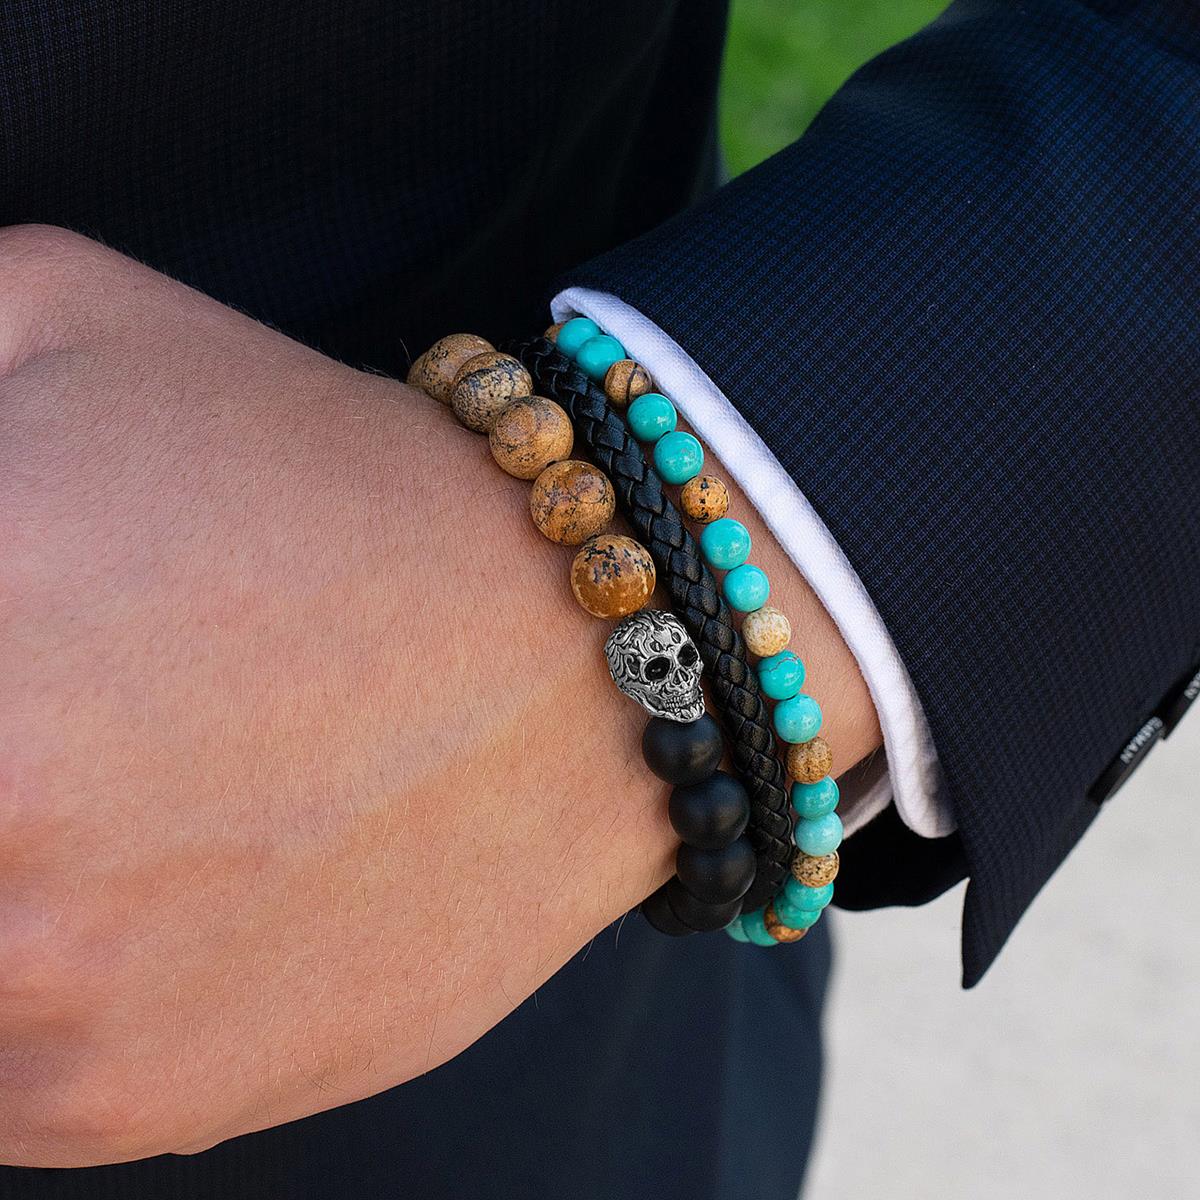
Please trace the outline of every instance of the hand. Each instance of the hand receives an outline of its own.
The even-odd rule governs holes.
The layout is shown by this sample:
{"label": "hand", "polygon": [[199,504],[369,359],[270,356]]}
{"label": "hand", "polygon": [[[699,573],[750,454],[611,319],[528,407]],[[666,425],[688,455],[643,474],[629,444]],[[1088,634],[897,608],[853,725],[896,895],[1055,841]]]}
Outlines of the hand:
{"label": "hand", "polygon": [[[636,749],[643,718],[607,681],[600,650],[607,628],[580,613],[564,584],[570,555],[531,531],[525,487],[494,469],[483,440],[457,427],[446,410],[399,384],[347,369],[115,253],[62,231],[29,228],[0,231],[0,1161],[65,1167],[189,1150],[373,1094],[447,1060],[497,1022],[596,933],[668,877],[673,849],[662,797]],[[788,604],[806,603],[827,667],[849,673],[829,722],[848,729],[846,767],[878,737],[852,663],[815,602],[793,581]]]}

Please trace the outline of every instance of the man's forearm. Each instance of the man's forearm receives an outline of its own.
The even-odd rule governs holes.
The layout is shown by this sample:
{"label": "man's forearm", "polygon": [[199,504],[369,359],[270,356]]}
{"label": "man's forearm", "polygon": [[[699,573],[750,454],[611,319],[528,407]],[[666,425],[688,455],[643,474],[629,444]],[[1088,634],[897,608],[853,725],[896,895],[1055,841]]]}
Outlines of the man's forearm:
{"label": "man's forearm", "polygon": [[[592,937],[670,875],[674,842],[665,815],[665,787],[646,772],[637,749],[642,719],[606,680],[602,625],[581,614],[566,583],[570,556],[532,529],[525,486],[494,471],[485,441],[457,427],[448,412],[399,384],[348,370],[118,255],[69,235],[33,230],[0,235],[0,302],[10,353],[0,389],[6,432],[0,451],[0,838],[6,861],[0,904],[0,1024],[8,1062],[0,1095],[0,1161],[67,1166],[197,1147],[373,1093],[437,1065],[489,1029]],[[832,625],[746,508],[741,508],[799,632],[843,767],[879,742],[865,688]]]}

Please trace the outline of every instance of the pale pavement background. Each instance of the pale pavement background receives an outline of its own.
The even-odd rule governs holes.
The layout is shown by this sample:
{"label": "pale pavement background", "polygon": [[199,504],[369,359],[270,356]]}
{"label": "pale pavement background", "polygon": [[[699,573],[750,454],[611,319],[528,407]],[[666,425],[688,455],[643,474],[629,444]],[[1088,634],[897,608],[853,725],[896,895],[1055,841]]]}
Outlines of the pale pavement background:
{"label": "pale pavement background", "polygon": [[803,1200],[1200,1200],[1200,713],[1194,710],[1102,811],[1089,832],[1035,903],[985,980],[969,993],[958,988],[961,887],[924,909],[834,914],[837,938],[835,977],[827,1017],[829,1068],[818,1141]]}

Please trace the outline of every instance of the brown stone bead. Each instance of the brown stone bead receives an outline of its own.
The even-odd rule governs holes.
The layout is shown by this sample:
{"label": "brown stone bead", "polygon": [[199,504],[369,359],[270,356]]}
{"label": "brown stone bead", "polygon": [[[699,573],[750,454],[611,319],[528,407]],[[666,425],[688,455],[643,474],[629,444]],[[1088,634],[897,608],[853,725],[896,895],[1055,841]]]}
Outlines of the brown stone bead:
{"label": "brown stone bead", "polygon": [[649,552],[635,540],[624,535],[602,534],[588,541],[577,553],[571,568],[571,586],[576,599],[587,612],[599,618],[619,619],[643,608],[652,596],[655,586],[655,567]]}
{"label": "brown stone bead", "polygon": [[701,524],[707,524],[722,517],[727,513],[729,505],[729,493],[722,480],[713,475],[701,474],[688,481],[682,489],[680,497],[682,509],[688,518]]}
{"label": "brown stone bead", "polygon": [[530,498],[530,511],[534,523],[542,534],[552,541],[566,545],[579,545],[602,530],[612,520],[615,510],[615,493],[606,475],[591,463],[569,459],[548,465],[535,479]]}
{"label": "brown stone bead", "polygon": [[840,864],[839,854],[835,851],[827,855],[816,857],[798,853],[793,860],[791,870],[793,877],[804,886],[813,887],[821,887],[833,882],[838,873]]}
{"label": "brown stone bead", "polygon": [[546,329],[543,336],[551,342],[556,343],[559,332],[562,328],[565,322],[557,322]]}
{"label": "brown stone bead", "polygon": [[779,943],[790,943],[799,941],[808,933],[808,929],[794,929],[785,925],[779,918],[774,909],[773,903],[770,903],[764,912],[763,919],[764,925],[768,933]]}
{"label": "brown stone bead", "polygon": [[528,372],[518,360],[508,355],[492,351],[468,359],[460,369],[451,389],[450,402],[456,417],[466,427],[480,433],[488,432],[501,411],[511,400],[532,395],[532,380]]}
{"label": "brown stone bead", "polygon": [[760,608],[747,614],[743,622],[742,631],[743,638],[750,653],[760,657],[769,657],[785,649],[790,641],[791,635],[790,623],[785,615],[780,610],[769,605],[765,605]]}
{"label": "brown stone bead", "polygon": [[543,397],[531,396],[512,401],[499,414],[489,433],[489,443],[492,455],[499,466],[510,475],[522,479],[534,479],[551,463],[568,458],[573,446],[573,428],[567,413],[556,403]]}
{"label": "brown stone bead", "polygon": [[473,357],[494,350],[493,346],[483,338],[473,334],[463,333],[446,336],[435,343],[412,364],[407,377],[407,383],[422,390],[439,402],[449,405],[451,390],[455,379],[464,364]]}
{"label": "brown stone bead", "polygon": [[818,736],[805,743],[794,744],[787,750],[786,765],[788,772],[795,781],[802,783],[815,783],[830,773],[833,763],[832,751],[826,741]]}
{"label": "brown stone bead", "polygon": [[653,381],[644,367],[629,358],[615,362],[607,371],[604,381],[604,390],[609,401],[615,406],[623,408],[643,394],[653,390]]}

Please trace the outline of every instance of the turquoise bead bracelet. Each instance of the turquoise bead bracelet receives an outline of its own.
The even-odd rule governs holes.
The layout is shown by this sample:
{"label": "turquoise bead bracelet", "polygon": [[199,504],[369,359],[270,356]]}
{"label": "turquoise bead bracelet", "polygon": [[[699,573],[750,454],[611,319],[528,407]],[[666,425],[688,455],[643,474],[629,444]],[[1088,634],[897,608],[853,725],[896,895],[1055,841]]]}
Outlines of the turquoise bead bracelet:
{"label": "turquoise bead bracelet", "polygon": [[672,484],[683,484],[700,473],[704,458],[703,449],[699,441],[689,432],[674,430],[663,435],[654,445],[653,458],[656,469],[665,481]]}
{"label": "turquoise bead bracelet", "polygon": [[[782,613],[766,606],[771,590],[766,572],[750,561],[752,542],[745,524],[724,515],[725,505],[711,506],[704,493],[726,494],[723,483],[703,475],[704,451],[694,435],[678,429],[678,414],[672,401],[660,392],[648,391],[632,400],[625,417],[636,439],[651,444],[654,466],[665,482],[684,486],[684,512],[705,525],[698,538],[702,555],[711,568],[725,573],[720,587],[729,607],[746,614],[742,631],[749,650],[761,657],[756,669],[762,693],[776,702],[771,719],[778,738],[789,746],[786,762],[794,778],[790,799],[796,815],[794,838],[798,851],[785,889],[767,906],[734,919],[725,931],[735,940],[763,946],[800,940],[831,901],[843,828],[835,810],[839,799],[837,784],[829,774],[832,762],[827,746],[819,736],[823,717],[817,700],[801,691],[806,677],[803,661],[786,647],[791,627]],[[560,325],[556,339],[558,348],[576,361],[591,378],[599,380],[626,355],[622,346],[590,319],[579,317]],[[697,480],[706,484],[694,509],[686,504],[687,486]]]}
{"label": "turquoise bead bracelet", "polygon": [[715,520],[702,530],[699,539],[701,550],[706,560],[714,568],[728,571],[747,563],[751,548],[751,540],[749,532],[741,522],[731,518],[726,517]]}
{"label": "turquoise bead bracelet", "polygon": [[673,404],[664,396],[658,393],[649,392],[634,400],[627,409],[627,420],[634,435],[639,441],[652,442],[675,429],[677,421],[677,414]]}
{"label": "turquoise bead bracelet", "polygon": [[609,369],[613,364],[625,358],[624,348],[614,338],[601,334],[588,339],[581,347],[576,355],[576,360],[590,378],[597,381],[603,380]]}

